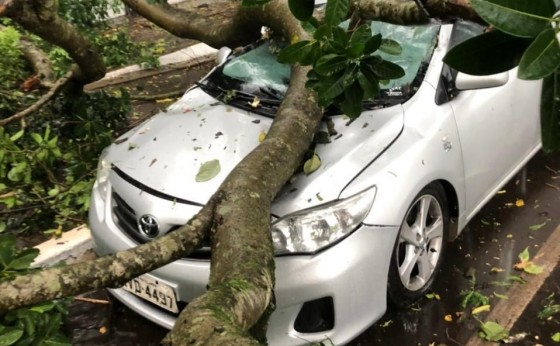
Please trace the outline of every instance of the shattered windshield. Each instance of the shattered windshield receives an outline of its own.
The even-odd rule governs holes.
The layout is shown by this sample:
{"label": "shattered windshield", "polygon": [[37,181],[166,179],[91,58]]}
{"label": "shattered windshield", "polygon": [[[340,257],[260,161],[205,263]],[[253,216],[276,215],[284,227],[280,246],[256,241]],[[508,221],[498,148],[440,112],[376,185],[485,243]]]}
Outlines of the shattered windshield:
{"label": "shattered windshield", "polygon": [[[218,69],[205,81],[205,85],[224,90],[236,90],[266,98],[281,100],[289,84],[290,70],[290,65],[277,63],[276,57],[281,48],[274,40],[267,40],[254,47],[246,47],[243,52],[235,56]],[[381,94],[376,98],[384,100],[391,98],[395,98],[402,102],[411,97],[417,87],[420,83],[436,43],[440,25],[402,26],[379,22],[372,22],[370,25],[373,33],[381,33],[383,37],[399,42],[403,51],[398,55],[391,55],[379,51],[375,53],[383,58],[399,65],[404,69],[405,75],[399,79],[387,81],[381,84]]]}

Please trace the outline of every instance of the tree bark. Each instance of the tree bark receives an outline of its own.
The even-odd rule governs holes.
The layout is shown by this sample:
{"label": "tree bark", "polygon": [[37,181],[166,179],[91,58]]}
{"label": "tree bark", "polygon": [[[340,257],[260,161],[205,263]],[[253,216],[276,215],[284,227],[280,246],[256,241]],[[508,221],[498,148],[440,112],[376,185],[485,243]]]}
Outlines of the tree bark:
{"label": "tree bark", "polygon": [[122,0],[127,6],[153,23],[175,35],[180,37],[198,40],[216,48],[227,46],[233,47],[251,42],[260,37],[260,26],[265,24],[253,19],[250,14],[259,10],[241,8],[241,0],[220,0],[210,1],[205,5],[215,9],[219,7],[219,11],[213,10],[211,14],[206,16],[200,16],[200,5],[193,4],[189,6],[174,7],[166,3],[151,4],[146,0]]}
{"label": "tree bark", "polygon": [[472,8],[469,0],[417,0],[424,8],[419,7],[416,1],[410,0],[352,0],[352,10],[357,12],[361,18],[369,20],[379,20],[396,24],[405,24],[409,25],[426,23],[431,18],[436,18],[444,20],[452,20],[460,18],[481,22],[480,18]]}
{"label": "tree bark", "polygon": [[208,203],[198,214],[185,225],[166,236],[126,251],[122,251],[110,256],[105,256],[95,260],[67,266],[49,268],[0,283],[0,315],[17,308],[34,304],[53,299],[75,295],[104,287],[118,287],[135,277],[149,271],[181,258],[199,246],[201,240],[210,227],[212,220],[214,204]]}

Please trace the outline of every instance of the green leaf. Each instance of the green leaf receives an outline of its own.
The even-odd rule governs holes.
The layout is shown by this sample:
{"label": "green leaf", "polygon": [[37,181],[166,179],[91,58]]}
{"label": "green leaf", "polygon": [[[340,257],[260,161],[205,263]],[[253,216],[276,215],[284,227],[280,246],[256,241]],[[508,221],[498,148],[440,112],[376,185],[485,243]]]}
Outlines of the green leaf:
{"label": "green leaf", "polygon": [[352,83],[349,87],[345,89],[343,94],[342,101],[337,103],[337,105],[343,113],[350,117],[350,118],[354,119],[360,116],[362,109],[362,102],[364,93],[359,83],[357,82]]}
{"label": "green leaf", "polygon": [[321,55],[321,51],[319,42],[315,41],[316,42],[312,42],[308,49],[307,54],[302,57],[304,58],[299,59],[299,63],[303,66],[312,65],[319,59]]}
{"label": "green leaf", "polygon": [[19,252],[17,258],[12,261],[9,263],[9,267],[16,270],[23,270],[29,268],[29,267],[33,261],[39,254],[39,250],[34,248],[30,248],[32,249],[26,249]]}
{"label": "green leaf", "polygon": [[0,235],[0,271],[6,265],[11,262],[15,254],[16,250],[16,237],[10,234]]}
{"label": "green leaf", "polygon": [[507,300],[510,298],[507,295],[499,294],[495,292],[493,292],[493,295],[497,298],[501,299],[502,300]]}
{"label": "green leaf", "polygon": [[288,2],[290,10],[297,19],[301,21],[308,21],[313,14],[314,6],[314,0],[289,0]]}
{"label": "green leaf", "polygon": [[506,329],[497,323],[495,322],[489,321],[481,324],[481,330],[479,334],[480,337],[486,340],[496,342],[504,339],[508,337],[509,333]]}
{"label": "green leaf", "polygon": [[551,336],[551,338],[554,342],[559,343],[560,343],[560,332],[557,332]]}
{"label": "green leaf", "polygon": [[320,158],[317,154],[313,154],[313,156],[304,163],[303,171],[305,175],[309,175],[314,172],[321,166],[321,162]]}
{"label": "green leaf", "polygon": [[42,136],[37,133],[31,133],[31,136],[34,141],[38,144],[40,144],[44,141],[43,140]]}
{"label": "green leaf", "polygon": [[528,262],[530,258],[530,256],[529,251],[527,246],[522,252],[518,254],[518,258],[519,258],[521,262]]}
{"label": "green leaf", "polygon": [[555,31],[551,28],[549,28],[540,33],[530,46],[526,50],[521,59],[519,65],[518,76],[520,79],[531,80],[537,80],[545,77],[553,73],[560,65],[560,46],[556,37]]}
{"label": "green leaf", "polygon": [[381,45],[382,41],[382,37],[381,34],[376,34],[368,39],[365,45],[364,54],[370,54],[378,50]]}
{"label": "green leaf", "polygon": [[242,2],[242,6],[247,7],[255,7],[264,5],[272,0],[243,0]]}
{"label": "green leaf", "polygon": [[195,178],[196,183],[197,182],[203,182],[208,181],[212,179],[218,175],[221,169],[220,163],[218,159],[214,160],[208,161],[202,164]]}
{"label": "green leaf", "polygon": [[382,39],[379,48],[379,50],[391,55],[397,55],[401,54],[402,50],[402,48],[399,43],[393,40],[389,39]]}
{"label": "green leaf", "polygon": [[458,71],[473,75],[487,75],[499,73],[507,71],[517,66],[522,55],[525,50],[530,44],[531,40],[512,36],[495,30],[480,35],[467,40],[452,48],[446,55],[443,60],[447,64]]}
{"label": "green leaf", "polygon": [[347,66],[348,60],[346,57],[334,54],[328,54],[321,57],[317,62],[314,69],[319,75],[328,76],[332,75],[342,70]]}
{"label": "green leaf", "polygon": [[2,233],[6,230],[7,226],[6,222],[4,221],[0,221],[0,233]]}
{"label": "green leaf", "polygon": [[556,150],[560,150],[560,73],[556,72],[545,78],[544,78],[542,87],[540,117],[541,115],[541,135],[543,148],[545,152],[550,152]]}
{"label": "green leaf", "polygon": [[320,39],[332,37],[332,31],[331,26],[325,24],[320,26],[319,26],[313,35],[313,38],[317,40],[322,40]]}
{"label": "green leaf", "polygon": [[325,14],[325,19],[326,23],[334,26],[338,26],[346,17],[350,7],[350,0],[329,0],[326,5]]}
{"label": "green leaf", "polygon": [[332,47],[332,48],[341,53],[342,53],[346,50],[349,41],[347,33],[345,30],[339,27],[336,27],[332,29],[333,39],[329,42]]}
{"label": "green leaf", "polygon": [[305,58],[309,53],[312,47],[312,42],[307,40],[302,40],[304,41],[299,41],[281,50],[277,58],[278,62],[283,63],[293,64],[300,61],[300,60]]}
{"label": "green leaf", "polygon": [[526,273],[534,275],[540,274],[543,272],[544,268],[545,267],[537,265],[531,261],[529,261],[523,269]]}
{"label": "green leaf", "polygon": [[529,230],[534,231],[538,230],[545,226],[548,222],[549,219],[548,219],[543,222],[544,223],[532,225],[529,228]]}
{"label": "green leaf", "polygon": [[362,89],[364,94],[362,98],[366,100],[376,96],[379,92],[379,83],[377,79],[373,73],[367,69],[362,69],[358,74],[357,79]]}
{"label": "green leaf", "polygon": [[371,65],[370,66],[373,72],[374,72],[378,79],[397,79],[402,77],[405,75],[405,71],[398,65],[389,61],[384,60],[379,63]]}
{"label": "green leaf", "polygon": [[365,25],[365,24],[358,27],[353,33],[350,39],[348,48],[347,49],[347,53],[349,57],[354,58],[360,57],[364,53],[365,46],[368,40],[371,36],[371,32],[369,25]]}
{"label": "green leaf", "polygon": [[357,78],[357,74],[354,67],[350,68],[347,68],[344,72],[339,75],[335,75],[330,79],[322,81],[317,88],[318,94],[319,92],[320,103],[324,105],[324,101],[332,100],[344,92],[344,89],[354,82]]}
{"label": "green leaf", "polygon": [[15,142],[20,138],[23,136],[24,132],[24,130],[23,129],[19,131],[12,136],[10,137],[10,141]]}
{"label": "green leaf", "polygon": [[549,18],[553,16],[555,11],[555,6],[553,0],[472,0],[471,5],[480,16],[488,23],[500,30],[514,36],[525,37],[535,37],[543,30],[546,25],[549,25]]}
{"label": "green leaf", "polygon": [[4,330],[0,336],[0,346],[7,346],[11,345],[15,343],[20,339],[23,334],[23,330],[19,329],[11,329],[9,330]]}

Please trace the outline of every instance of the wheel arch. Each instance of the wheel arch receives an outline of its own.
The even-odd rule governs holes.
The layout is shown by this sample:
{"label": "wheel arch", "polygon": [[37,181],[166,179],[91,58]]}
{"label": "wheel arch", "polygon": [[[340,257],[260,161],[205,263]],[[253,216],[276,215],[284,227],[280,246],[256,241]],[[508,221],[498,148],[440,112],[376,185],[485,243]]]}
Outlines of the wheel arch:
{"label": "wheel arch", "polygon": [[434,181],[442,186],[445,192],[448,204],[450,219],[449,231],[450,233],[448,239],[451,241],[457,238],[459,232],[458,228],[459,206],[458,196],[454,186],[448,181],[444,179],[439,179]]}

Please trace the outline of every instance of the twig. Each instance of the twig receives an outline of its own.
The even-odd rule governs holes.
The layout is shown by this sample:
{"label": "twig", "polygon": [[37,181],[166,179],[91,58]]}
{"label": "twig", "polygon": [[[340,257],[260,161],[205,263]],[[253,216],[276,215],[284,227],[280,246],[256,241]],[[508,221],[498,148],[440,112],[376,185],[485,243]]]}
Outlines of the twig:
{"label": "twig", "polygon": [[111,302],[107,300],[93,299],[94,298],[79,297],[75,297],[74,299],[78,301],[82,301],[90,303],[99,304],[108,304]]}
{"label": "twig", "polygon": [[545,169],[546,169],[551,172],[551,173],[556,174],[560,173],[560,170],[556,170],[550,167],[545,165]]}
{"label": "twig", "polygon": [[17,196],[17,192],[13,191],[11,192],[9,192],[4,194],[0,194],[0,199],[9,198],[9,197],[13,197]]}
{"label": "twig", "polygon": [[154,95],[130,95],[130,100],[151,101],[163,99],[177,97],[182,95],[186,92],[183,90],[175,90],[177,91],[173,91],[166,93]]}
{"label": "twig", "polygon": [[449,330],[450,329],[446,328],[446,335],[448,339],[449,340],[457,345],[461,346],[465,346],[454,339],[449,335]]}
{"label": "twig", "polygon": [[545,185],[546,185],[557,190],[558,191],[560,191],[560,187],[549,183],[545,183]]}
{"label": "twig", "polygon": [[56,81],[53,85],[49,92],[42,96],[39,100],[29,107],[24,110],[9,117],[4,119],[0,119],[0,126],[3,126],[12,122],[23,118],[38,110],[45,104],[53,98],[68,81],[72,78],[73,74],[72,72],[68,72],[64,77]]}

